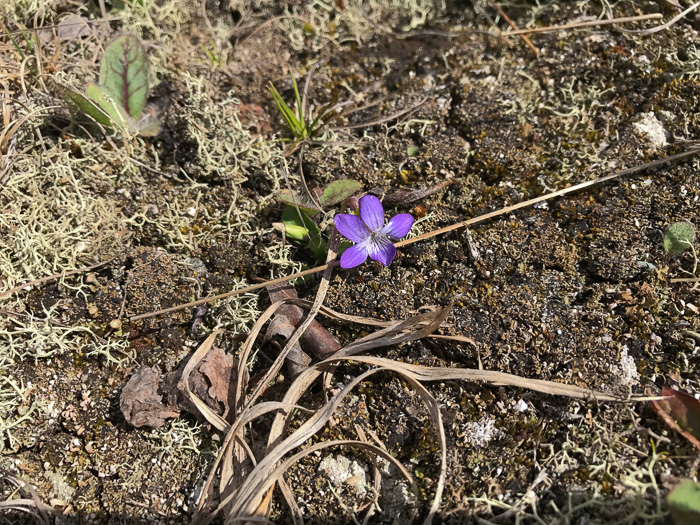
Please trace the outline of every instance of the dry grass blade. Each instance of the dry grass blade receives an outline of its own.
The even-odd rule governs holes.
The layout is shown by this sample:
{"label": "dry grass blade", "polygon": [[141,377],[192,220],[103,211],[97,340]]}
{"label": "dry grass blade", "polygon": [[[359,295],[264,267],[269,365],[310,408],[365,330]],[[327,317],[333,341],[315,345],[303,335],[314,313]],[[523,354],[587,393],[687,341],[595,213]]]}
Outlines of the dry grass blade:
{"label": "dry grass blade", "polygon": [[[323,369],[317,368],[320,364],[305,372],[293,383],[280,405],[265,403],[250,405],[255,398],[251,397],[246,408],[242,410],[225,439],[220,452],[212,467],[200,499],[198,510],[193,522],[207,524],[222,510],[232,508],[233,502],[238,501],[244,496],[239,492],[249,486],[252,473],[245,479],[245,484],[231,483],[232,473],[225,465],[231,463],[230,458],[233,452],[234,436],[239,436],[245,424],[268,410],[262,411],[263,406],[280,410],[273,426],[268,443],[268,450],[272,449],[285,426],[286,416],[291,414],[296,401],[321,373]],[[447,315],[450,309],[442,309],[425,314],[421,314],[405,321],[395,322],[391,326],[358,341],[343,350],[353,353],[394,343],[417,339],[437,329]],[[241,353],[239,363],[244,363],[255,339],[260,332],[264,324],[285,301],[281,301],[270,306],[255,324]],[[222,464],[220,491],[222,502],[213,512],[208,513],[204,510],[209,500],[208,495],[213,484],[217,469]],[[260,461],[253,472],[260,472],[271,469],[276,462],[268,455]],[[254,510],[259,511],[264,496],[260,496]],[[283,359],[278,358],[277,364],[281,366]],[[320,423],[319,428],[326,424]],[[295,399],[290,404],[289,399]]]}
{"label": "dry grass blade", "polygon": [[[272,365],[250,394],[246,403],[244,396],[246,386],[243,382],[242,369],[246,364],[256,339],[265,324],[280,306],[288,301],[279,301],[270,306],[260,317],[251,330],[239,357],[239,372],[235,391],[234,412],[236,420],[225,439],[220,452],[207,480],[198,505],[198,514],[193,521],[206,523],[213,516],[204,516],[204,508],[207,501],[207,495],[214,481],[215,469],[221,464],[219,492],[225,502],[235,493],[242,479],[242,456],[237,439],[242,439],[240,434],[244,428],[241,422],[247,419],[263,391],[280,370],[289,352],[302,336],[304,332],[313,321],[317,312],[321,308],[330,280],[331,267],[327,265],[327,270],[320,285],[314,302],[306,318],[287,341],[284,347]],[[331,238],[328,255],[329,259],[335,258],[339,237],[334,228]],[[220,506],[215,512],[222,510]]]}
{"label": "dry grass blade", "polygon": [[[326,423],[330,419],[340,403],[355,387],[369,376],[380,371],[380,368],[368,371],[352,380],[348,385],[310,418],[297,430],[270,450],[248,477],[244,486],[241,487],[236,497],[231,503],[231,509],[226,522],[251,515],[259,506],[260,502],[274,485],[271,480],[275,467],[283,457],[315,435]],[[307,389],[308,384],[305,380],[299,381],[300,377],[290,388],[287,394],[297,398]],[[318,375],[320,365],[316,365],[307,375]]]}
{"label": "dry grass blade", "polygon": [[[627,23],[655,19],[663,18],[663,14],[658,13],[643,15],[608,19],[577,22],[555,26],[539,27],[501,32],[505,36],[526,34],[535,33],[554,32],[569,29],[574,29],[606,25]],[[623,30],[627,32],[628,30]]]}
{"label": "dry grass blade", "polygon": [[637,30],[624,30],[624,32],[632,33],[645,34],[652,34],[667,29],[676,23],[683,18],[689,13],[694,10],[700,5],[700,0],[694,4],[677,15],[667,22],[658,26],[649,29]]}
{"label": "dry grass blade", "polygon": [[428,412],[436,431],[440,448],[440,473],[433,501],[428,515],[424,523],[431,524],[440,506],[443,491],[444,491],[447,469],[447,443],[438,402],[422,384],[409,375],[399,372],[400,375],[416,390],[428,409]]}
{"label": "dry grass blade", "polygon": [[[640,396],[624,397],[571,385],[550,381],[526,378],[502,372],[473,369],[453,368],[427,367],[402,363],[380,357],[366,356],[354,356],[352,360],[396,371],[421,382],[456,380],[476,381],[483,382],[496,386],[513,386],[552,395],[556,395],[581,399],[593,399],[599,401],[624,402],[644,401],[650,399],[646,396]],[[348,358],[333,356],[323,362],[344,359]]]}
{"label": "dry grass blade", "polygon": [[[325,448],[337,446],[347,446],[359,448],[367,450],[383,458],[393,464],[410,483],[412,492],[416,498],[420,498],[418,488],[411,475],[399,461],[383,449],[379,447],[363,441],[349,440],[338,440],[318,443],[313,445],[302,451],[292,456],[277,467],[265,478],[260,480],[258,491],[267,493],[268,489],[274,486],[282,477],[286,471],[297,462],[307,456]],[[242,513],[239,517],[231,518],[226,521],[226,525],[248,521],[252,521],[257,518]],[[413,516],[409,519],[409,523],[413,520]]]}
{"label": "dry grass blade", "polygon": [[388,122],[394,120],[412,113],[419,109],[428,99],[424,98],[411,107],[404,109],[382,118],[371,121],[350,125],[331,128],[332,131],[343,131],[365,127],[368,127]]}
{"label": "dry grass blade", "polygon": [[206,339],[192,356],[184,368],[180,382],[189,399],[193,402],[202,415],[206,418],[208,422],[220,431],[227,432],[230,428],[228,423],[217,414],[202,400],[191,392],[189,385],[189,375],[207,354],[211,349],[217,336],[222,332],[218,330],[210,334]]}
{"label": "dry grass blade", "polygon": [[49,505],[45,504],[34,489],[31,484],[3,470],[0,470],[0,480],[4,480],[12,485],[16,486],[16,491],[23,493],[28,492],[31,498],[22,498],[12,499],[0,502],[0,510],[10,511],[11,510],[28,513],[33,517],[36,522],[42,525],[49,525],[54,522],[48,515],[61,516],[60,512]]}
{"label": "dry grass blade", "polygon": [[[304,522],[302,513],[297,504],[291,489],[284,479],[281,477],[277,480],[277,484],[285,500],[291,511],[293,521],[294,525],[303,525]],[[268,493],[270,497],[263,501],[262,507],[269,508],[273,491],[269,491]]]}

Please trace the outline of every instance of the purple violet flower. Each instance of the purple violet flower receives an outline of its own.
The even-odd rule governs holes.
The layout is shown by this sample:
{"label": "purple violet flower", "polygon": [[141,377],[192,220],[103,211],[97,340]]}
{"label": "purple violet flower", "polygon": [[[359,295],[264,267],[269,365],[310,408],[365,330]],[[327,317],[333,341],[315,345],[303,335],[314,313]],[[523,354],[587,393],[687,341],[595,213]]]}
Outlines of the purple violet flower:
{"label": "purple violet flower", "polygon": [[396,253],[396,249],[390,239],[399,239],[408,234],[414,222],[414,218],[409,214],[405,213],[396,215],[385,225],[383,207],[379,199],[372,195],[366,195],[359,199],[359,216],[347,214],[336,214],[334,219],[336,228],[343,236],[357,244],[344,251],[340,260],[341,267],[346,269],[353,268],[363,263],[368,257],[387,266],[391,263]]}

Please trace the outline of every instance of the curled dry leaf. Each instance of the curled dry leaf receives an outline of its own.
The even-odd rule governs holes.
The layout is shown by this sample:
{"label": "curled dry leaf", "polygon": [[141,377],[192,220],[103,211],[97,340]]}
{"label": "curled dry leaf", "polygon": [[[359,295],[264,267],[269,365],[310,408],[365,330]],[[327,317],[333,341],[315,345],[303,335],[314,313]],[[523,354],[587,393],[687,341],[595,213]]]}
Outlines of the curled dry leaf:
{"label": "curled dry leaf", "polygon": [[664,421],[668,426],[681,434],[700,451],[700,401],[689,395],[671,388],[663,388],[661,394],[665,398],[658,401],[651,401],[654,410]]}
{"label": "curled dry leaf", "polygon": [[157,428],[163,425],[166,419],[179,416],[180,412],[175,406],[166,406],[163,402],[163,395],[159,388],[161,381],[161,373],[157,367],[143,367],[133,374],[122,390],[120,397],[120,408],[127,422],[136,427],[141,427],[145,426]]}

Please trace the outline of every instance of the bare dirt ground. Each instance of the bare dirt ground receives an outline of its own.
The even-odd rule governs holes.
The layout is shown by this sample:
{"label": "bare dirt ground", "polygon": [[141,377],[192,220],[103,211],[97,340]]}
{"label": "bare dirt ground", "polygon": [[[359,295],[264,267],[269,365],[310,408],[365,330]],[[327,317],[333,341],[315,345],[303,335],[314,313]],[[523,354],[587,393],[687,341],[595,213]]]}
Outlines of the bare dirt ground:
{"label": "bare dirt ground", "polygon": [[[190,523],[225,435],[185,402],[156,427],[130,425],[122,398],[128,379],[148,366],[167,379],[216,329],[222,354],[239,358],[246,336],[271,301],[263,289],[136,321],[132,317],[252,285],[321,264],[306,247],[289,242],[274,228],[285,208],[276,195],[286,187],[302,192],[301,167],[308,186],[323,188],[335,180],[356,179],[364,192],[383,197],[387,214],[410,213],[417,218],[412,237],[574,185],[685,151],[700,135],[700,37],[694,12],[662,32],[639,33],[660,20],[531,34],[528,42],[496,33],[510,29],[497,9],[501,7],[520,29],[662,12],[668,21],[677,11],[653,2],[477,2],[408,0],[315,2],[146,0],[98,3],[66,0],[6,0],[0,7],[0,80],[3,126],[0,142],[0,378],[0,497],[36,513],[39,499],[60,514],[55,523]],[[353,270],[333,269],[323,305],[341,313],[390,322],[452,307],[437,333],[462,339],[423,338],[365,352],[412,366],[485,369],[614,395],[657,394],[664,385],[699,395],[700,291],[697,282],[673,283],[672,278],[696,276],[693,251],[672,258],[663,252],[663,232],[678,220],[700,225],[700,160],[691,156],[504,214],[485,222],[405,246],[388,268],[371,261]],[[368,440],[395,457],[415,482],[416,495],[397,468],[358,448],[336,447],[315,451],[291,465],[265,510],[273,522],[378,523],[423,522],[444,484],[434,523],[641,524],[672,523],[662,500],[676,478],[698,476],[698,453],[682,437],[668,430],[646,402],[608,402],[535,392],[525,383],[510,385],[450,379],[423,382],[442,416],[443,447],[419,389],[404,376],[386,371],[372,375],[345,396],[327,423],[299,446],[301,451],[330,440]],[[57,86],[84,87],[96,79],[104,46],[125,31],[142,38],[151,62],[151,99],[162,118],[162,131],[153,139],[104,131],[86,117],[69,112]],[[308,102],[315,113],[328,104],[343,104],[309,141],[290,155],[290,136],[267,88],[271,81],[292,106],[291,70],[302,87],[311,69]],[[326,382],[317,381],[298,402],[315,411],[373,365],[343,362]],[[321,316],[317,319],[344,346],[379,329]],[[270,367],[280,347],[258,341],[246,363],[253,387]],[[245,445],[261,462],[273,415],[266,414],[246,428]],[[282,400],[293,379],[284,368],[264,392],[265,401]],[[313,300],[322,280],[315,274],[294,283],[299,297]],[[16,511],[0,514],[2,523],[31,522],[32,515]],[[287,432],[300,428],[311,416],[299,410]],[[318,223],[327,237],[335,209]],[[16,489],[18,478],[34,486],[34,495]],[[211,406],[222,414],[226,401]]]}

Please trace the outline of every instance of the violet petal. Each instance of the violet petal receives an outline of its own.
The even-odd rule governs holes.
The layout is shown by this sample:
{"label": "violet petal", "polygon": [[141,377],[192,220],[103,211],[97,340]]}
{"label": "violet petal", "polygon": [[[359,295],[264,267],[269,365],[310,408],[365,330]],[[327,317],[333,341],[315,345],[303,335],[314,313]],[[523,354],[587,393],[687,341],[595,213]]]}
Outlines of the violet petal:
{"label": "violet petal", "polygon": [[363,263],[367,258],[368,253],[367,250],[366,243],[359,243],[345,250],[341,256],[340,263],[341,267],[346,269],[353,268]]}
{"label": "violet petal", "polygon": [[376,234],[367,242],[367,252],[372,259],[381,263],[386,266],[390,264],[395,256],[396,252],[396,248],[386,235]]}
{"label": "violet petal", "polygon": [[360,217],[370,231],[371,232],[379,231],[384,224],[384,211],[380,200],[376,196],[370,195],[366,195],[359,199]]}
{"label": "violet petal", "polygon": [[389,237],[396,239],[399,239],[408,234],[414,222],[414,217],[406,213],[395,215],[380,231]]}
{"label": "violet petal", "polygon": [[356,243],[360,243],[368,238],[370,234],[362,220],[358,216],[347,214],[336,214],[334,218],[336,228],[343,236]]}

